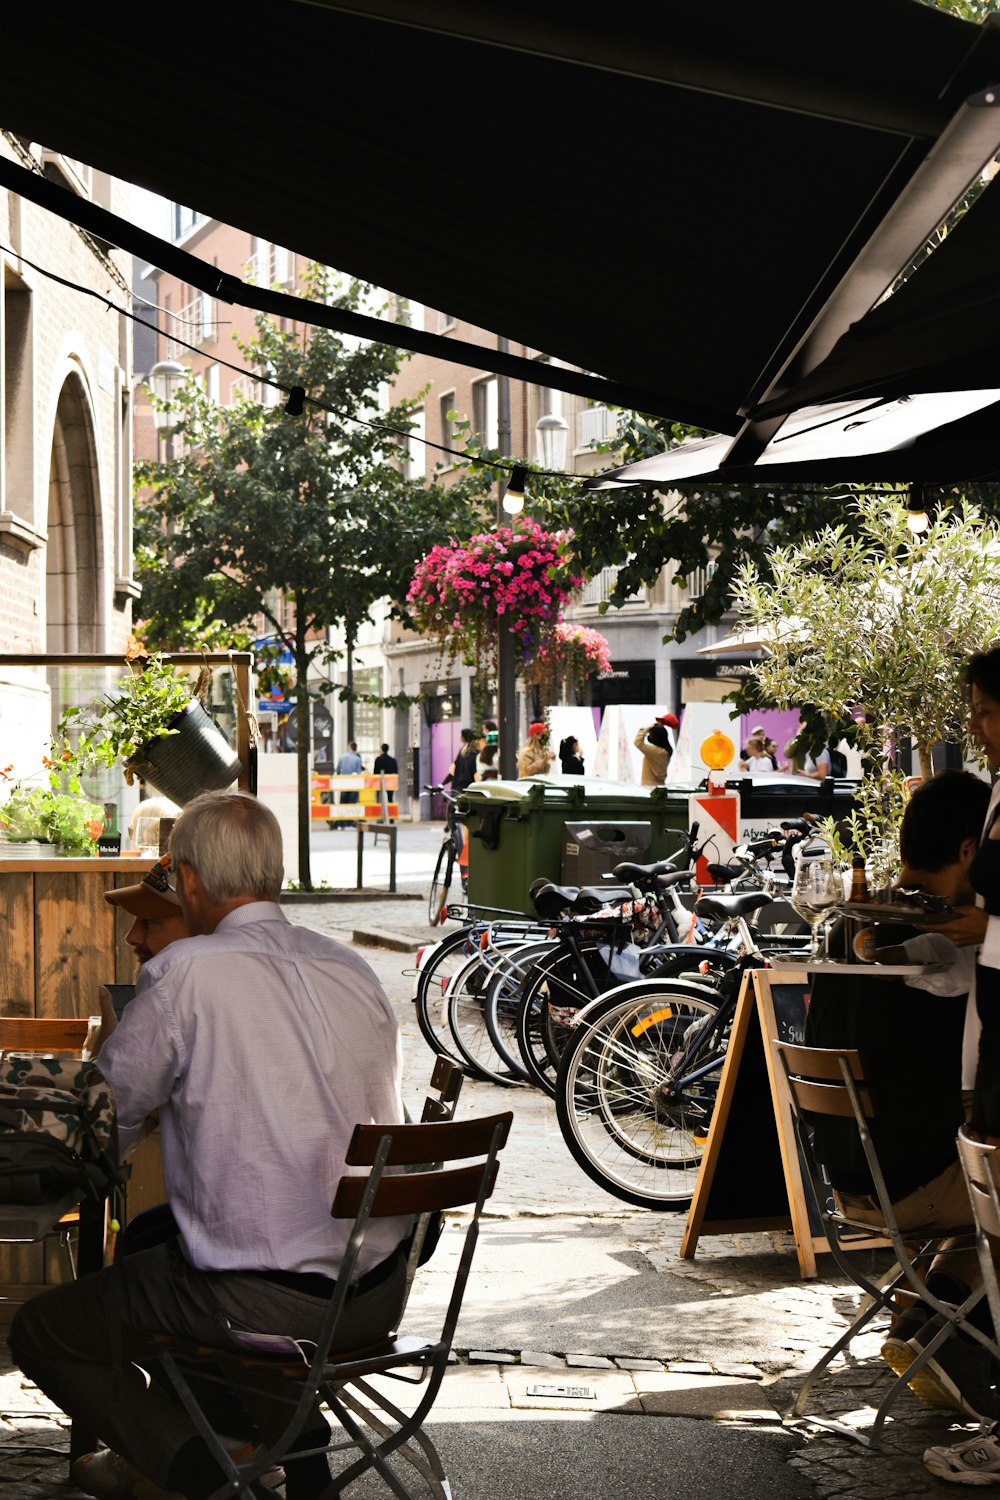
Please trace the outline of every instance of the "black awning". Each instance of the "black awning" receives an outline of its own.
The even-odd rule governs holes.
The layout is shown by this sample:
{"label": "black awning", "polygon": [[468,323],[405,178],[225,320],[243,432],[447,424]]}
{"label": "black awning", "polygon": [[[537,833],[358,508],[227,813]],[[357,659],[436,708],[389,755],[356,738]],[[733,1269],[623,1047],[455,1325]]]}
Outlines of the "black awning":
{"label": "black awning", "polygon": [[837,336],[875,300],[868,282],[844,296],[847,273],[970,95],[1000,76],[999,35],[908,0],[721,1],[691,8],[624,0],[610,12],[548,0],[488,5],[471,0],[356,0],[350,5],[273,0],[258,22],[247,9],[208,1],[145,36],[79,5],[47,8],[44,40],[30,7],[6,14],[0,64],[0,125],[233,225],[644,393],[647,411],[727,432],[739,430],[742,412],[765,398],[839,285]]}

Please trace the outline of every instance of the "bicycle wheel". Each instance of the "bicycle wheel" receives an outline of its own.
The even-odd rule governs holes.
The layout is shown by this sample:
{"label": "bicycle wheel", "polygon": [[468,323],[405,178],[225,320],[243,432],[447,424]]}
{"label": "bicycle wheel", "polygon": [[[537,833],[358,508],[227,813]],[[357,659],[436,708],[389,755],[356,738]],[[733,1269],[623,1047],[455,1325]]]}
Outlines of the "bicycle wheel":
{"label": "bicycle wheel", "polygon": [[643,981],[620,987],[590,1013],[563,1053],[557,1080],[556,1105],[560,1129],[574,1158],[592,1180],[621,1200],[641,1207],[680,1210],[689,1205],[706,1140],[728,1038],[728,1009],[719,1012],[720,996],[708,986],[679,981]]}
{"label": "bicycle wheel", "polygon": [[438,925],[443,919],[452,877],[455,855],[454,843],[449,840],[441,845],[431,884],[428,902],[428,919],[431,926]]}
{"label": "bicycle wheel", "polygon": [[[549,958],[544,958],[534,965],[522,985],[516,1023],[516,1039],[522,1062],[530,1081],[553,1098],[555,1094],[555,1080],[560,1058],[571,1033],[571,1027],[577,1010],[592,1001],[595,997],[584,975],[584,967],[599,974],[604,970],[604,964],[596,961],[597,945],[586,945],[582,951],[582,960],[562,946]],[[613,983],[609,977],[607,987],[612,989]]]}
{"label": "bicycle wheel", "polygon": [[453,1041],[467,1069],[485,1081],[506,1086],[524,1081],[520,1071],[514,1073],[493,1046],[485,1022],[485,997],[494,971],[481,954],[476,954],[449,980],[446,997],[448,1021]]}
{"label": "bicycle wheel", "polygon": [[553,951],[556,945],[555,940],[548,940],[519,944],[497,967],[489,984],[485,998],[485,1017],[487,1029],[494,1048],[510,1069],[525,1081],[532,1081],[524,1067],[517,1041],[517,1023],[521,986],[535,963]]}
{"label": "bicycle wheel", "polygon": [[472,929],[467,926],[450,933],[437,944],[418,973],[414,999],[419,1029],[431,1050],[461,1064],[465,1061],[458,1052],[448,1024],[446,994],[448,982],[468,961],[473,949]]}

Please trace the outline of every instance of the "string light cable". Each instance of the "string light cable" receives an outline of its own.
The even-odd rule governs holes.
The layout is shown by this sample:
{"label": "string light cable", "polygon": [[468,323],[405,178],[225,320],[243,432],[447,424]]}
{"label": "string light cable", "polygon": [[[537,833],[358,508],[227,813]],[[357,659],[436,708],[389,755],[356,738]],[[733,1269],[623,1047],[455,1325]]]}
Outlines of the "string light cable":
{"label": "string light cable", "polygon": [[[463,461],[473,467],[488,468],[503,476],[517,477],[527,475],[538,478],[553,478],[583,483],[594,476],[537,468],[528,469],[522,461],[488,459],[429,439],[385,423],[369,420],[342,410],[306,393],[303,387],[286,385],[267,375],[220,357],[213,363],[280,393],[286,398],[285,409],[289,415],[302,415],[306,404],[320,411],[409,443],[415,441],[432,450]],[[108,309],[159,335],[163,330],[133,310],[122,306],[107,294],[64,277],[0,242],[0,250],[21,261],[39,274],[67,289],[95,299]],[[200,353],[199,347],[172,334],[172,342],[193,354]],[[175,321],[186,324],[191,322],[166,309],[156,309]],[[148,307],[154,307],[143,299],[136,299]]]}

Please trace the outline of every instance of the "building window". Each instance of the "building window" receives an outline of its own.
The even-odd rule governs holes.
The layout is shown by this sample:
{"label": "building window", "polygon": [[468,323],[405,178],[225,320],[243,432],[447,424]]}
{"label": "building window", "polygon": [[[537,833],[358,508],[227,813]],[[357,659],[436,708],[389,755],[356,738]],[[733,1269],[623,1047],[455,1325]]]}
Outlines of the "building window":
{"label": "building window", "polygon": [[454,328],[456,320],[453,314],[442,311],[437,311],[437,332],[444,332]]}
{"label": "building window", "polygon": [[617,415],[601,404],[584,408],[577,413],[576,445],[578,449],[590,448],[593,444],[613,439],[617,433]]}
{"label": "building window", "polygon": [[496,375],[486,379],[475,382],[472,389],[473,395],[473,424],[475,433],[482,445],[495,450],[499,445],[498,408],[498,383]]}
{"label": "building window", "polygon": [[409,480],[424,478],[426,473],[426,450],[424,440],[426,433],[426,415],[423,409],[411,413],[412,429],[407,439],[404,477]]}
{"label": "building window", "polygon": [[[451,414],[454,412],[455,392],[451,392],[441,396],[439,401],[441,436],[441,444],[447,449],[453,449],[458,447],[455,417]],[[450,454],[445,453],[442,457],[442,461],[447,465],[451,462]]]}
{"label": "building window", "polygon": [[207,396],[213,403],[218,404],[220,399],[220,366],[216,363],[212,363],[207,368],[205,374],[205,387]]}
{"label": "building window", "polygon": [[207,221],[207,216],[197,211],[175,203],[174,208],[174,240],[180,240],[200,224]]}

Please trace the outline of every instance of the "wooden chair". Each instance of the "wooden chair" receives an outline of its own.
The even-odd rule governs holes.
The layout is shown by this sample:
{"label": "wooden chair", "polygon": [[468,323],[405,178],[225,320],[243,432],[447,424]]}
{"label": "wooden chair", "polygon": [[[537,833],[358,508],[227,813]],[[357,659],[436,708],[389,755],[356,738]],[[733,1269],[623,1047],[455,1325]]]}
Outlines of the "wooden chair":
{"label": "wooden chair", "polygon": [[996,1146],[975,1140],[963,1126],[957,1135],[957,1149],[969,1192],[976,1230],[976,1246],[986,1294],[995,1332],[1000,1331],[1000,1288],[989,1237],[1000,1241],[1000,1198],[996,1177],[1000,1162]]}
{"label": "wooden chair", "polygon": [[[828,1244],[839,1268],[866,1293],[860,1312],[848,1329],[816,1363],[802,1382],[790,1416],[835,1429],[864,1445],[878,1448],[885,1418],[900,1393],[941,1346],[959,1327],[1000,1357],[998,1346],[967,1321],[967,1314],[983,1298],[983,1287],[976,1290],[957,1308],[944,1304],[926,1288],[921,1271],[947,1240],[969,1235],[972,1218],[960,1225],[899,1228],[868,1124],[877,1117],[876,1102],[866,1082],[862,1057],[857,1050],[816,1048],[777,1043],[776,1048],[788,1080],[798,1139]],[[893,1296],[900,1288],[912,1292],[945,1320],[940,1330],[889,1389],[879,1405],[870,1433],[821,1417],[804,1415],[808,1396],[818,1377],[880,1311],[896,1312]],[[817,1117],[836,1117],[854,1122],[875,1190],[882,1223],[853,1217],[835,1206],[830,1186],[813,1151],[811,1121]],[[851,1245],[874,1234],[885,1237],[891,1245],[897,1261],[879,1282],[873,1282],[850,1258]]]}
{"label": "wooden chair", "polygon": [[[439,1500],[449,1500],[450,1490],[439,1454],[423,1426],[443,1380],[478,1237],[481,1213],[497,1177],[499,1152],[506,1142],[513,1116],[508,1113],[477,1120],[409,1125],[357,1125],[345,1160],[348,1166],[369,1167],[368,1174],[341,1178],[331,1212],[335,1218],[354,1220],[337,1283],[311,1358],[291,1339],[274,1335],[234,1334],[247,1353],[241,1357],[228,1350],[208,1349],[163,1335],[151,1334],[141,1360],[157,1361],[229,1481],[216,1491],[211,1500],[247,1493],[269,1494],[259,1477],[286,1457],[318,1400],[325,1402],[347,1437],[340,1442],[333,1431],[325,1453],[357,1452],[357,1458],[335,1475],[324,1497],[335,1497],[364,1473],[374,1469],[399,1500],[414,1500],[414,1492],[388,1460],[393,1456],[406,1460]],[[466,1206],[472,1207],[440,1335],[433,1338],[393,1335],[365,1349],[331,1353],[355,1265],[372,1217],[430,1213]],[[245,1463],[225,1453],[174,1356],[200,1364],[199,1377],[279,1401],[290,1411],[283,1431]],[[386,1376],[423,1390],[409,1415],[369,1382],[371,1376]],[[211,1374],[212,1365],[225,1367],[225,1378]],[[444,1163],[443,1167],[419,1170],[420,1163]],[[404,1169],[389,1175],[388,1167]]]}

